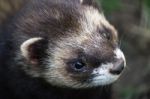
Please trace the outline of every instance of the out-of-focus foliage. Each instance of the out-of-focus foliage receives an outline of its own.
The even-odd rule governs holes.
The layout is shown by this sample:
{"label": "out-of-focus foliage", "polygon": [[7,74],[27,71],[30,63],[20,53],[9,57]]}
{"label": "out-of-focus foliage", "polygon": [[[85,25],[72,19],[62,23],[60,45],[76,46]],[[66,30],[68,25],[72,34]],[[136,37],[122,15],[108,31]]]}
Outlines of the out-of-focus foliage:
{"label": "out-of-focus foliage", "polygon": [[9,19],[7,18],[15,14],[15,12],[17,12],[22,5],[22,3],[23,5],[26,0],[0,0],[0,25],[4,23],[2,22],[6,22],[4,21]]}
{"label": "out-of-focus foliage", "polygon": [[120,36],[121,42],[121,47],[125,54],[127,62],[127,67],[124,73],[120,79],[117,83],[114,88],[114,90],[117,94],[114,95],[115,99],[150,99],[150,48],[150,0],[97,0],[100,2],[105,14],[107,18],[117,29]]}
{"label": "out-of-focus foliage", "polygon": [[[97,0],[101,5],[103,9],[104,9],[106,13],[110,13],[114,11],[114,10],[118,10],[121,9],[122,5],[121,7],[121,0]],[[150,0],[143,0],[143,3],[150,8]]]}
{"label": "out-of-focus foliage", "polygon": [[121,7],[120,0],[101,0],[100,2],[103,9],[105,9],[105,13],[107,14],[110,13],[115,10],[119,10]]}
{"label": "out-of-focus foliage", "polygon": [[150,0],[144,0],[144,3],[148,6],[150,7]]}

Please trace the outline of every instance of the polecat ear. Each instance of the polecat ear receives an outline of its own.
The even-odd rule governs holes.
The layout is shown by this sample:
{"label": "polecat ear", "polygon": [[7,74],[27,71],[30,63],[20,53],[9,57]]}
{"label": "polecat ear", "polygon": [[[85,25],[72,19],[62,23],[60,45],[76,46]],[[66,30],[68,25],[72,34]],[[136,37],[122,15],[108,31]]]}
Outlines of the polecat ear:
{"label": "polecat ear", "polygon": [[20,45],[21,53],[25,58],[27,61],[34,65],[36,65],[40,64],[40,63],[45,55],[46,54],[46,50],[48,45],[48,41],[42,38],[39,37],[35,38],[31,38],[22,43],[21,47]]}

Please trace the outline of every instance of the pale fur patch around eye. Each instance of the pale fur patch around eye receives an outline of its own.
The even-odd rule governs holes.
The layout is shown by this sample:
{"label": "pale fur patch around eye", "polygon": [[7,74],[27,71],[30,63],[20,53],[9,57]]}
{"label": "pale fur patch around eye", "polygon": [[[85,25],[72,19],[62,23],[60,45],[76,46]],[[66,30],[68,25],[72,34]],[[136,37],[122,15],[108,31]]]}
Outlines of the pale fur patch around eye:
{"label": "pale fur patch around eye", "polygon": [[103,13],[101,13],[96,9],[91,6],[89,6],[89,8],[88,6],[84,12],[85,16],[88,21],[91,21],[89,22],[93,24],[90,24],[93,25],[94,23],[94,25],[102,27],[100,26],[103,25],[103,24],[107,26],[110,26],[109,22],[107,21]]}

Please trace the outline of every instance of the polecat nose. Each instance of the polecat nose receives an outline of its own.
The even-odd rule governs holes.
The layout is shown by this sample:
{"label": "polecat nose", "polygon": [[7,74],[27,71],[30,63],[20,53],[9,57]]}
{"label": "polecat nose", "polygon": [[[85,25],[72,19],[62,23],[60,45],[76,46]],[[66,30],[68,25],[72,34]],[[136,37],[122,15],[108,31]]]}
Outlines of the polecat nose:
{"label": "polecat nose", "polygon": [[115,75],[119,75],[123,70],[125,66],[125,64],[123,59],[118,59],[114,64],[114,66],[110,69],[110,73]]}

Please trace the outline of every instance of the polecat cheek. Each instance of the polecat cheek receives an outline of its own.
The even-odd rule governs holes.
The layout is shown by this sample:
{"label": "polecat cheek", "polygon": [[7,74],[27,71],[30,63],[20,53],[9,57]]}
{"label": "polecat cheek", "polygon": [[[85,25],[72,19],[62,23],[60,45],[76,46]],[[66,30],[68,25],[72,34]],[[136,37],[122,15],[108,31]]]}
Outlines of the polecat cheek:
{"label": "polecat cheek", "polygon": [[106,85],[112,83],[117,80],[119,76],[117,75],[113,75],[109,73],[109,69],[113,67],[113,63],[104,63],[106,64],[101,64],[99,67],[94,69],[92,73],[92,75],[96,75],[92,78],[92,84],[97,86],[98,85]]}
{"label": "polecat cheek", "polygon": [[126,62],[125,57],[122,51],[118,48],[114,50],[114,55],[115,53],[114,60],[114,61],[108,63],[104,63],[99,66],[99,67],[94,69],[92,73],[93,75],[97,75],[92,78],[92,84],[95,85],[106,85],[112,83],[118,79],[123,70],[126,65]]}
{"label": "polecat cheek", "polygon": [[101,86],[110,84],[114,82],[118,79],[119,76],[113,76],[108,73],[106,73],[106,74],[98,76],[96,76],[96,77],[92,79],[92,84],[95,86]]}
{"label": "polecat cheek", "polygon": [[109,69],[113,67],[113,64],[111,63],[105,63],[107,64],[102,64],[97,68],[94,69],[92,74],[101,75],[102,74],[106,74],[104,73],[108,72]]}

